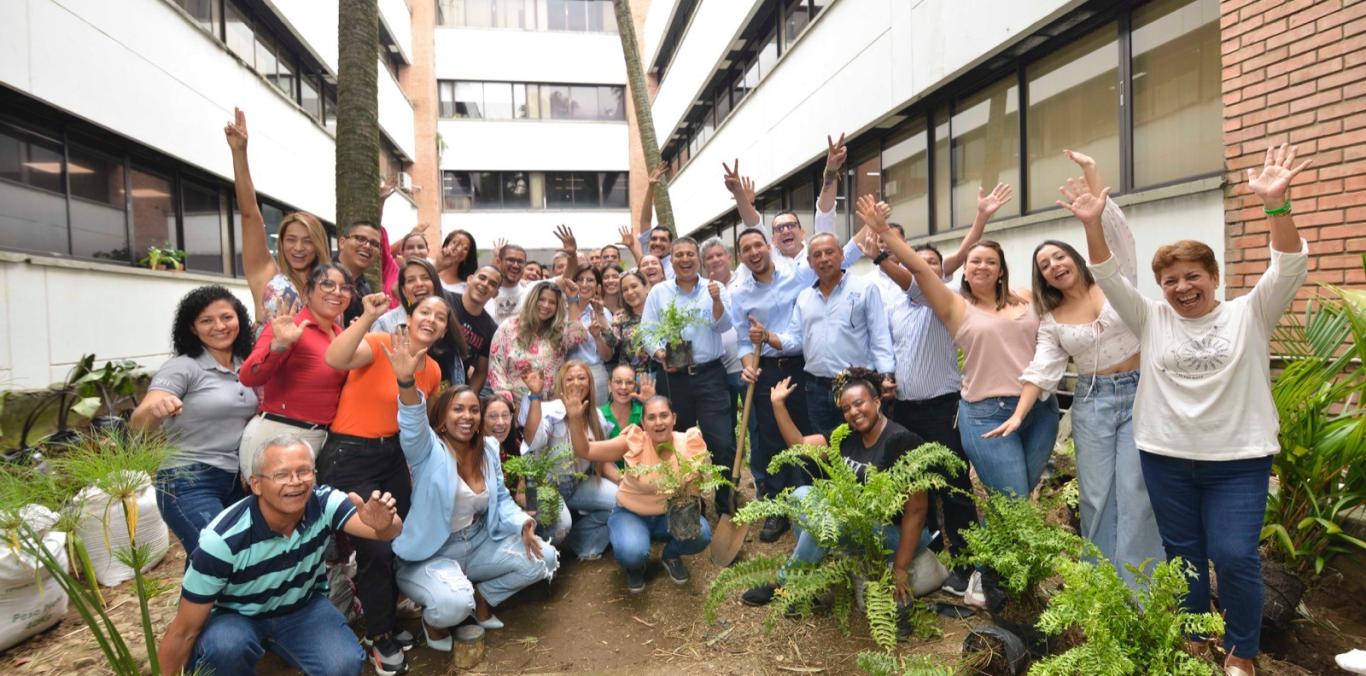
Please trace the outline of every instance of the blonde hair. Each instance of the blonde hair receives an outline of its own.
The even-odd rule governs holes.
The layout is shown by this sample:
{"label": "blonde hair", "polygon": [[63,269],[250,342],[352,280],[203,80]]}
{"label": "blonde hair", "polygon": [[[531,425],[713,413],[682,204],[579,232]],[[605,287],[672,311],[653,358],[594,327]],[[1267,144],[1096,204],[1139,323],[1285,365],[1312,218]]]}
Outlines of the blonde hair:
{"label": "blonde hair", "polygon": [[[559,287],[550,281],[542,280],[534,284],[523,299],[522,308],[517,318],[518,322],[516,340],[517,346],[526,350],[538,336],[542,338],[556,351],[563,351],[563,340],[566,318],[566,301]],[[538,317],[537,304],[541,293],[547,289],[553,291],[556,299],[556,309],[552,317],[543,324]]]}
{"label": "blonde hair", "polygon": [[286,277],[293,285],[295,289],[301,292],[305,289],[310,271],[314,266],[330,264],[332,260],[327,234],[320,220],[312,214],[304,211],[294,211],[284,215],[277,230],[279,243],[282,243],[287,227],[296,223],[304,226],[308,237],[315,249],[315,259],[304,271],[296,271],[289,265],[284,247],[277,245],[275,260],[278,272]]}
{"label": "blonde hair", "polygon": [[552,388],[553,399],[565,400],[564,386],[566,373],[573,368],[581,369],[588,378],[588,383],[586,395],[587,407],[586,405],[588,427],[594,438],[601,441],[606,438],[597,414],[598,405],[595,399],[595,385],[592,371],[585,362],[578,360],[566,360],[556,371]]}

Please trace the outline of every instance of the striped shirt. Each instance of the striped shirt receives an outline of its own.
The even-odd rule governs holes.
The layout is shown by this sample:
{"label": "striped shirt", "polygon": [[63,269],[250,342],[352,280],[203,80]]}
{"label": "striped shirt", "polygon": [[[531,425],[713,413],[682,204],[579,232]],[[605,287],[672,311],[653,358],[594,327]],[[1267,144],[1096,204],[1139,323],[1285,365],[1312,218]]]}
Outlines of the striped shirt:
{"label": "striped shirt", "polygon": [[327,593],[323,558],[325,549],[334,532],[340,531],[356,511],[347,494],[324,485],[317,485],[310,497],[303,516],[289,537],[270,529],[259,508],[257,496],[250,496],[225,509],[201,531],[198,548],[191,555],[182,583],[182,598],[194,603],[213,604],[216,609],[253,617],[270,617],[284,615],[299,609],[317,593]]}
{"label": "striped shirt", "polygon": [[949,332],[926,301],[920,286],[913,281],[909,289],[904,291],[884,272],[878,269],[873,277],[886,306],[892,332],[895,361],[897,400],[918,401],[959,392],[961,384],[961,376],[957,367],[957,351]]}

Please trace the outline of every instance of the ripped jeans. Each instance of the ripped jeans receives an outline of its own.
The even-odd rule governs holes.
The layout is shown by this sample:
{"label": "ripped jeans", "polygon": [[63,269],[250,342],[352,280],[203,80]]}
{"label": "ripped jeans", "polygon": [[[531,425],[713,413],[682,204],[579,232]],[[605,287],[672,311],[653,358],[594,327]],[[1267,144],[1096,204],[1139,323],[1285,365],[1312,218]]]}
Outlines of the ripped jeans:
{"label": "ripped jeans", "polygon": [[479,514],[471,525],[451,535],[432,557],[420,562],[400,561],[397,573],[397,587],[407,596],[424,607],[423,619],[429,626],[439,628],[454,627],[472,615],[475,607],[474,590],[476,584],[480,595],[494,608],[517,592],[539,581],[551,579],[558,566],[558,551],[552,546],[542,542],[542,559],[530,558],[520,537],[514,536],[494,541],[486,529],[484,515]]}

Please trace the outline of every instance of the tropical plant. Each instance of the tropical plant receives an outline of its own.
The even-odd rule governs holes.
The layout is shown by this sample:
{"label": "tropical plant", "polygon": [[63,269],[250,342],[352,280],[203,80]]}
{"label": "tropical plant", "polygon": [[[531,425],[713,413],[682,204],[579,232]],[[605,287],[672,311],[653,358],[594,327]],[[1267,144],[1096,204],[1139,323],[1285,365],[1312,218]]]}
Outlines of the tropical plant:
{"label": "tropical plant", "polygon": [[34,449],[29,443],[29,437],[43,412],[55,405],[57,413],[56,432],[43,441],[49,443],[65,443],[75,438],[75,433],[70,431],[70,414],[88,418],[93,416],[101,401],[100,396],[79,385],[93,370],[95,354],[86,354],[70,369],[62,383],[51,385],[39,398],[25,417],[15,455],[22,456],[29,454]]}
{"label": "tropical plant", "polygon": [[1003,586],[1027,606],[1042,607],[1044,598],[1040,588],[1041,583],[1054,575],[1060,562],[1087,557],[1096,558],[1101,555],[1094,545],[1080,536],[1048,523],[1043,510],[1027,500],[993,492],[986,499],[976,499],[985,523],[975,524],[961,533],[969,547],[963,557],[964,563],[990,568],[997,573]]}
{"label": "tropical plant", "polygon": [[[175,450],[162,435],[141,433],[115,435],[97,432],[82,436],[64,457],[53,461],[56,471],[47,475],[28,469],[0,473],[0,528],[11,545],[34,557],[62,588],[95,639],[112,671],[117,674],[142,674],[140,659],[130,648],[127,639],[108,614],[86,548],[78,534],[77,526],[83,513],[82,490],[91,485],[110,497],[105,509],[105,537],[108,542],[108,514],[116,500],[123,507],[130,546],[114,554],[134,571],[134,591],[138,601],[143,639],[151,673],[160,673],[148,600],[170,589],[146,577],[142,571],[151,557],[147,544],[137,542],[137,490]],[[44,547],[39,533],[26,518],[28,504],[54,508],[59,516],[53,528],[66,533],[69,560],[79,574],[67,568]]]}
{"label": "tropical plant", "polygon": [[148,247],[147,255],[139,260],[139,264],[154,270],[163,269],[184,270],[185,251],[171,247],[168,243],[163,247],[152,245]]}
{"label": "tropical plant", "polygon": [[940,663],[934,656],[921,654],[917,655],[897,655],[890,653],[871,651],[864,651],[857,656],[857,664],[859,669],[873,676],[951,676],[955,673],[953,669]]}
{"label": "tropical plant", "polygon": [[570,444],[566,443],[550,447],[542,452],[535,452],[519,456],[513,456],[504,461],[503,468],[508,475],[519,477],[533,487],[536,507],[536,521],[542,526],[549,527],[559,519],[563,499],[559,491],[559,480],[566,476],[582,480],[587,476],[573,470],[575,459]]}
{"label": "tropical plant", "polygon": [[1061,590],[1052,596],[1037,625],[1046,634],[1057,635],[1074,628],[1080,630],[1086,641],[1066,651],[1036,663],[1029,672],[1033,676],[1069,676],[1073,674],[1173,674],[1190,675],[1216,674],[1215,665],[1184,650],[1188,635],[1216,635],[1223,632],[1223,618],[1213,613],[1185,613],[1180,604],[1188,589],[1186,577],[1189,565],[1179,559],[1157,564],[1150,574],[1130,566],[1139,587],[1133,591],[1123,582],[1113,565],[1101,558],[1094,562],[1062,558],[1055,567],[1064,582]]}
{"label": "tropical plant", "polygon": [[[133,360],[109,360],[102,368],[90,370],[74,382],[78,396],[82,396],[82,401],[89,402],[93,399],[96,406],[102,401],[108,416],[117,416],[119,405],[127,401],[136,405],[137,382],[134,374],[140,366]],[[87,410],[82,408],[82,414],[90,418],[96,409],[92,407]],[[87,355],[93,363],[93,355]]]}
{"label": "tropical plant", "polygon": [[659,313],[659,320],[652,322],[642,322],[632,336],[632,348],[638,350],[645,344],[657,342],[675,350],[684,343],[683,332],[690,327],[703,325],[707,323],[699,308],[682,308],[672,301]]}
{"label": "tropical plant", "polygon": [[837,451],[850,429],[843,424],[832,433],[829,446],[797,445],[774,456],[768,471],[775,473],[786,465],[815,466],[820,477],[812,482],[809,492],[797,499],[788,488],[773,498],[748,503],[735,514],[735,522],[746,523],[777,515],[795,521],[829,553],[818,566],[786,565],[783,556],[762,557],[738,564],[721,572],[712,582],[704,608],[709,621],[718,606],[734,590],[777,582],[781,570],[782,582],[765,624],[771,628],[778,618],[793,610],[809,614],[816,599],[829,591],[834,591],[833,611],[843,631],[848,632],[856,585],[862,580],[865,614],[873,638],[882,651],[891,651],[897,639],[898,606],[894,596],[894,582],[882,536],[883,528],[904,510],[906,501],[911,494],[948,487],[946,476],[964,467],[962,461],[940,443],[926,444],[907,452],[888,470],[866,469],[863,482]]}
{"label": "tropical plant", "polygon": [[671,444],[665,442],[657,447],[658,452],[672,454],[673,462],[667,461],[655,464],[629,466],[625,471],[626,474],[647,479],[659,495],[669,500],[689,494],[690,489],[705,494],[733,484],[727,477],[727,469],[711,463],[709,457],[701,454],[685,457],[674,452]]}
{"label": "tropical plant", "polygon": [[1317,298],[1309,303],[1302,318],[1290,313],[1273,336],[1285,354],[1286,366],[1271,388],[1280,418],[1280,452],[1272,461],[1279,488],[1270,495],[1262,538],[1267,541],[1271,555],[1279,556],[1294,571],[1319,573],[1337,554],[1366,554],[1366,542],[1343,530],[1349,515],[1366,507],[1366,413],[1361,405],[1366,394],[1366,291],[1323,285]]}
{"label": "tropical plant", "polygon": [[[663,162],[653,120],[649,95],[634,21],[629,0],[613,0],[618,33],[622,46],[636,128],[646,163],[646,175],[652,175]],[[655,192],[654,207],[660,225],[677,234],[667,186],[663,180],[652,186]]]}

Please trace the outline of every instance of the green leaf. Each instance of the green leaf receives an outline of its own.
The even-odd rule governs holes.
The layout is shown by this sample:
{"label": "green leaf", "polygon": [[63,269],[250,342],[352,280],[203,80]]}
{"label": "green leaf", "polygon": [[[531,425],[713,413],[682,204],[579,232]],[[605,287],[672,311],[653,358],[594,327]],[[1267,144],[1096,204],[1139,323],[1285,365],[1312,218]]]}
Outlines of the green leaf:
{"label": "green leaf", "polygon": [[98,396],[84,397],[78,400],[70,407],[70,411],[82,417],[89,418],[93,416],[100,406],[101,400]]}

